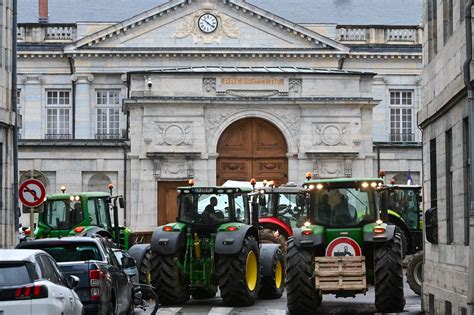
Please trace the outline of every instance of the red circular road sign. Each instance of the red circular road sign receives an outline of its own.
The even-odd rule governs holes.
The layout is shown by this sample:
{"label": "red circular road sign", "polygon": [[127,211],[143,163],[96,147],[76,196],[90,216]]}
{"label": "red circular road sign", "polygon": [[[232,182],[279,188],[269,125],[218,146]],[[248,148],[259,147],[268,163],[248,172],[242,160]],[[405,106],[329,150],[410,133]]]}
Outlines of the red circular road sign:
{"label": "red circular road sign", "polygon": [[30,207],[37,207],[43,203],[45,199],[46,195],[46,190],[43,184],[39,180],[33,179],[28,179],[21,184],[19,188],[19,199],[25,206]]}
{"label": "red circular road sign", "polygon": [[326,250],[326,257],[333,256],[361,256],[361,249],[357,242],[353,239],[348,237],[339,237],[330,242]]}

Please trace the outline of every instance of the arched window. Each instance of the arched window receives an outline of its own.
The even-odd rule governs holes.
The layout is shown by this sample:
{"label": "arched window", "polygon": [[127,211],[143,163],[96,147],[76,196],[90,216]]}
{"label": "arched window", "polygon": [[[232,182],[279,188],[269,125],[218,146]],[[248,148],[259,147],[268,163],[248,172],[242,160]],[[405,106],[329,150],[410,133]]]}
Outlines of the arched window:
{"label": "arched window", "polygon": [[87,187],[87,191],[99,191],[108,192],[108,184],[112,183],[111,182],[111,179],[104,173],[95,173],[89,180]]}

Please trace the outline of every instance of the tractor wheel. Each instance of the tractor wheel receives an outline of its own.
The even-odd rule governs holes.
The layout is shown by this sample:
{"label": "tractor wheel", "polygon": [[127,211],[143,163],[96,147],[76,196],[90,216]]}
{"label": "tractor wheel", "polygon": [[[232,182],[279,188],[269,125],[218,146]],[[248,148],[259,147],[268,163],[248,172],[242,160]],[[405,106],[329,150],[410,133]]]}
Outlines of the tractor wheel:
{"label": "tractor wheel", "polygon": [[217,291],[217,287],[213,286],[208,290],[201,290],[191,293],[191,296],[195,299],[207,299],[214,298],[216,295]]}
{"label": "tractor wheel", "polygon": [[277,299],[281,297],[283,293],[284,289],[285,269],[285,258],[282,253],[281,249],[277,249],[275,253],[272,258],[272,265],[271,276],[262,277],[261,282],[261,287],[259,293],[259,298],[266,299]]}
{"label": "tractor wheel", "polygon": [[311,249],[301,248],[297,248],[292,237],[290,237],[288,244],[287,267],[287,279],[286,283],[287,293],[287,304],[290,314],[311,314],[315,313],[321,302],[322,297],[320,291],[315,289],[315,283],[313,278],[314,268],[314,255]]}
{"label": "tractor wheel", "polygon": [[189,292],[183,274],[178,265],[179,260],[178,255],[158,255],[153,252],[151,262],[151,283],[155,288],[160,304],[165,305],[176,305],[185,304],[189,299]]}
{"label": "tractor wheel", "polygon": [[268,228],[264,228],[260,233],[260,239],[261,243],[270,243],[279,244],[283,254],[285,258],[286,257],[287,251],[287,240],[285,236],[281,234],[277,236],[275,236],[275,231],[272,230]]}
{"label": "tractor wheel", "polygon": [[[151,285],[151,273],[150,269],[151,263],[151,258],[152,254],[150,249],[148,249],[143,256],[140,266],[137,266],[139,275],[139,283],[142,284]],[[154,295],[150,294],[148,290],[143,290],[142,293],[143,298],[147,300],[152,298],[153,296]]]}
{"label": "tractor wheel", "polygon": [[244,241],[241,251],[239,253],[231,255],[220,255],[218,258],[219,286],[224,303],[231,306],[246,306],[253,305],[257,299],[260,282],[260,272],[259,249],[255,237],[251,236],[247,236]]}
{"label": "tractor wheel", "polygon": [[402,312],[406,302],[404,295],[403,283],[402,252],[400,231],[396,229],[393,239],[382,244],[374,250],[374,269],[375,281],[375,305],[377,310],[383,313]]}
{"label": "tractor wheel", "polygon": [[407,273],[407,281],[410,287],[417,295],[421,295],[421,289],[423,278],[423,250],[413,255],[411,259],[408,264]]}

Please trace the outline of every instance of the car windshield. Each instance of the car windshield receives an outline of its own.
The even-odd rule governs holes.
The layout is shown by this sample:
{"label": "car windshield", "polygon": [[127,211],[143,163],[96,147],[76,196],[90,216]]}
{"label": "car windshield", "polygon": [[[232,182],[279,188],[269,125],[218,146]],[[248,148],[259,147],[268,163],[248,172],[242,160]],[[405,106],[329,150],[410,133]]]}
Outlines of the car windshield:
{"label": "car windshield", "polygon": [[0,266],[0,287],[13,286],[21,285],[33,282],[32,280],[25,263],[9,263],[3,264],[3,262]]}
{"label": "car windshield", "polygon": [[45,204],[45,208],[44,213],[45,223],[53,229],[63,230],[67,230],[71,229],[75,226],[80,224],[84,219],[84,214],[80,199],[79,201],[73,200],[75,201],[68,200],[47,200]]}
{"label": "car windshield", "polygon": [[107,230],[111,228],[110,216],[108,198],[106,197],[101,197],[99,198],[90,198],[87,203],[88,205],[89,219],[90,225],[97,226],[101,227]]}
{"label": "car windshield", "polygon": [[267,193],[258,196],[259,213],[259,217],[263,218],[266,217],[276,217],[284,222],[292,228],[301,227],[307,219],[307,209],[308,209],[304,194],[300,193]]}
{"label": "car windshield", "polygon": [[375,221],[376,215],[374,195],[373,190],[365,190],[357,188],[338,188],[334,189],[324,189],[312,191],[311,198],[312,208],[313,206],[316,224],[335,226],[339,227],[354,226],[358,225],[363,222]]}
{"label": "car windshield", "polygon": [[180,221],[188,223],[207,224],[220,224],[226,222],[248,222],[247,214],[248,212],[248,203],[242,194],[238,193],[227,194],[219,193],[181,193],[179,196]]}
{"label": "car windshield", "polygon": [[40,249],[46,252],[52,256],[58,263],[65,262],[71,262],[93,260],[103,261],[100,251],[95,243],[87,242],[65,242],[50,244],[31,242],[21,248]]}

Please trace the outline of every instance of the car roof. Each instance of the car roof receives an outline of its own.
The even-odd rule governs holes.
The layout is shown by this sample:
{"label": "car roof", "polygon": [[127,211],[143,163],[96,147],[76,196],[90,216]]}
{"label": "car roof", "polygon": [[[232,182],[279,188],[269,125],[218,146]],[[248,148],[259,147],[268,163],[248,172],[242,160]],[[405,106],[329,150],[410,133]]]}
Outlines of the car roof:
{"label": "car roof", "polygon": [[69,243],[82,243],[86,242],[95,243],[100,242],[100,239],[97,237],[82,237],[70,236],[72,237],[50,238],[38,239],[32,240],[18,244],[17,247],[18,248],[26,247],[27,248],[29,244],[42,245],[54,244]]}
{"label": "car roof", "polygon": [[46,254],[44,251],[35,249],[0,249],[0,262],[16,262],[21,261],[30,262],[34,263],[36,261],[35,256],[39,254]]}

